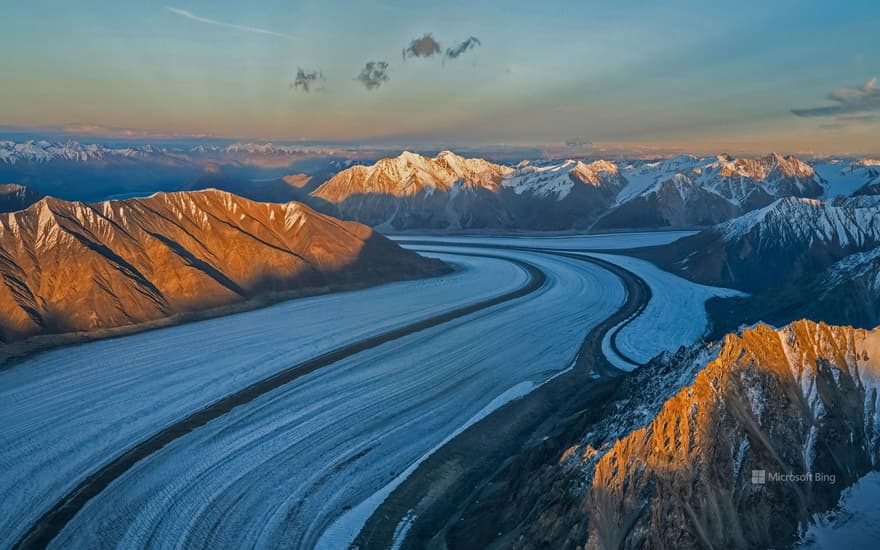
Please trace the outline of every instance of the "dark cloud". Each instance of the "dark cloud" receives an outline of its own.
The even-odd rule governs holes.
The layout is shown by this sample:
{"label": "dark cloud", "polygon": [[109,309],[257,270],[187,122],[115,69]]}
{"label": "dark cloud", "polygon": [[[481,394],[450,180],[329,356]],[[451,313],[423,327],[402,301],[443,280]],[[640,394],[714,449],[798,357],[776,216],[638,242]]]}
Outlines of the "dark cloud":
{"label": "dark cloud", "polygon": [[389,80],[388,72],[389,64],[384,61],[368,61],[355,80],[359,81],[364,85],[367,90],[372,90],[377,88]]}
{"label": "dark cloud", "polygon": [[828,106],[802,109],[792,109],[792,113],[801,117],[823,117],[845,115],[853,113],[862,113],[871,111],[880,110],[880,91],[877,87],[877,77],[871,79],[863,85],[845,88],[835,91],[828,95],[828,99],[836,103]]}
{"label": "dark cloud", "polygon": [[298,68],[296,76],[291,86],[292,89],[300,89],[307,94],[311,91],[320,91],[324,89],[323,86],[315,87],[318,82],[323,83],[325,80],[323,73],[319,70],[305,70],[302,68]]}
{"label": "dark cloud", "polygon": [[440,45],[429,32],[422,37],[414,39],[403,51],[403,58],[405,59],[409,57],[430,57],[441,52]]}
{"label": "dark cloud", "polygon": [[454,46],[446,49],[444,58],[455,59],[466,52],[482,44],[479,39],[473,36]]}

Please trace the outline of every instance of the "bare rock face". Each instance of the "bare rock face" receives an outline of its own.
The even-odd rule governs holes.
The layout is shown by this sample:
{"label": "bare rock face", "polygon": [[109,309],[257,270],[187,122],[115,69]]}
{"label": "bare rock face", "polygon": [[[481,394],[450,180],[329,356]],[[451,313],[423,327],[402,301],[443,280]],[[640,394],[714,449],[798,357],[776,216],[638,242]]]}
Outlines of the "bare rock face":
{"label": "bare rock face", "polygon": [[517,227],[541,230],[581,229],[591,227],[595,221],[613,202],[616,196],[627,184],[616,164],[602,160],[587,163],[567,159],[567,161],[536,165],[523,161],[502,183],[502,194],[505,205]]}
{"label": "bare rock face", "polygon": [[734,158],[724,155],[718,157],[717,161],[707,166],[703,172],[705,177],[715,179],[712,186],[722,194],[731,198],[745,195],[738,193],[740,185],[745,180],[761,183],[768,195],[775,197],[793,196],[798,197],[818,197],[824,192],[823,180],[811,166],[793,156],[783,156],[775,153],[755,159],[741,158]]}
{"label": "bare rock face", "polygon": [[25,186],[14,184],[2,184],[0,187],[0,212],[11,212],[24,209],[33,204],[42,198],[42,194],[32,189]]}
{"label": "bare rock face", "polygon": [[0,337],[7,343],[38,334],[90,331],[146,322],[178,314],[247,301],[271,293],[307,290],[320,291],[430,275],[446,270],[442,264],[407,251],[361,224],[341,221],[316,212],[299,203],[274,204],[254,202],[226,192],[211,190],[196,192],[160,193],[148,198],[86,204],[45,198],[25,210],[0,216]]}
{"label": "bare rock face", "polygon": [[[664,373],[679,371],[692,382],[680,388],[656,409],[650,392],[643,398],[633,397],[625,411],[608,419],[562,456],[561,477],[569,481],[569,500],[552,515],[545,514],[519,541],[518,547],[534,547],[549,543],[558,547],[615,548],[761,548],[789,544],[814,512],[827,510],[836,503],[842,490],[871,470],[880,469],[880,328],[870,331],[799,321],[776,331],[764,324],[727,337],[711,348],[682,352],[642,372],[642,383],[648,383],[655,368],[658,382],[667,385],[674,379]],[[601,440],[610,431],[631,425],[633,410],[657,412],[647,424],[613,440]],[[548,541],[543,532],[560,532],[561,540]],[[698,364],[704,365],[694,376],[690,374]]]}
{"label": "bare rock face", "polygon": [[598,221],[593,228],[597,229],[652,227],[688,227],[712,225],[732,218],[744,212],[741,206],[722,196],[701,186],[691,178],[679,173],[655,185],[640,195],[627,201],[609,212]]}
{"label": "bare rock face", "polygon": [[875,196],[880,194],[880,160],[872,159],[863,159],[858,161],[852,162],[844,172],[851,177],[861,178],[866,183],[854,192],[854,196]]}

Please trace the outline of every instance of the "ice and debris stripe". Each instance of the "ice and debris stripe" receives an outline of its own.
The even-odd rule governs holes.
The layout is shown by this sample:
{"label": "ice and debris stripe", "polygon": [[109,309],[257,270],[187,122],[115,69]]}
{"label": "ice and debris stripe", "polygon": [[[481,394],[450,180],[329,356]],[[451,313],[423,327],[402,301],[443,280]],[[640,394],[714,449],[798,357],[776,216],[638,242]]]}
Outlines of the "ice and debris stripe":
{"label": "ice and debris stripe", "polygon": [[[705,335],[709,322],[705,307],[706,301],[714,297],[742,297],[747,295],[737,290],[697,284],[661,269],[647,261],[623,255],[589,253],[588,256],[602,259],[620,266],[634,273],[648,284],[651,289],[651,299],[642,313],[624,325],[616,335],[617,346],[632,362],[643,363],[665,351],[675,352],[680,346],[694,344]],[[617,361],[612,353],[608,360]],[[628,366],[618,361],[620,368]]]}
{"label": "ice and debris stripe", "polygon": [[404,542],[408,533],[418,516],[414,512],[413,510],[409,510],[405,516],[401,520],[395,528],[393,535],[393,538],[391,546],[391,550],[400,550],[400,549]]}
{"label": "ice and debris stripe", "polygon": [[606,359],[615,367],[623,371],[630,372],[641,365],[625,358],[614,350],[611,344],[612,334],[619,334],[619,331],[637,317],[644,312],[638,312],[618,324],[611,330],[605,334],[602,340],[602,352]]}
{"label": "ice and debris stripe", "polygon": [[528,381],[519,383],[498,396],[439,443],[420,457],[384,487],[338,518],[323,534],[316,545],[316,550],[336,550],[349,547],[364,526],[371,515],[393,491],[402,483],[426,460],[438,450],[470,427],[511,401],[521,398],[540,386]]}

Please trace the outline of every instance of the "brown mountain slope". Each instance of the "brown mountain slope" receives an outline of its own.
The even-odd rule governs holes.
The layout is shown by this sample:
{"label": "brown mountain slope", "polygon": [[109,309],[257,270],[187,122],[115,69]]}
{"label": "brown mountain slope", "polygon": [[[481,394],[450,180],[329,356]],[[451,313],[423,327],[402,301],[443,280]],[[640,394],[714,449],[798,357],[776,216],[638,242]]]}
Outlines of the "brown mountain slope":
{"label": "brown mountain slope", "polygon": [[86,204],[45,198],[25,210],[0,216],[0,337],[6,343],[38,334],[96,330],[146,322],[177,314],[237,303],[276,292],[307,291],[312,292],[436,274],[447,269],[443,265],[403,249],[361,224],[336,220],[297,203],[275,204],[254,202],[223,191],[209,190],[198,192],[160,193],[148,198]]}
{"label": "brown mountain slope", "polygon": [[655,361],[636,372],[621,385],[619,400],[557,462],[524,480],[512,497],[548,494],[521,519],[523,527],[513,546],[519,548],[754,548],[783,547],[791,543],[812,514],[829,509],[838,501],[841,491],[869,471],[880,469],[880,328],[869,331],[800,320],[777,331],[763,324],[708,347],[696,346]]}

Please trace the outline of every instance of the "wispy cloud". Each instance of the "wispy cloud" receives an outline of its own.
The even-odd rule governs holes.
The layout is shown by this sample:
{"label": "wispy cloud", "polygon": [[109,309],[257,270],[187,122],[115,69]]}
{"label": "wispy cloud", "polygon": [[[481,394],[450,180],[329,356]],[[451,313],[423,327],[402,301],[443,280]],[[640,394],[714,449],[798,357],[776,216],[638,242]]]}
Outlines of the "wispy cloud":
{"label": "wispy cloud", "polygon": [[848,115],[842,115],[834,117],[823,123],[817,127],[823,130],[834,130],[849,129],[858,130],[876,126],[880,121],[880,114],[852,114]]}
{"label": "wispy cloud", "polygon": [[874,77],[862,85],[839,89],[829,94],[826,98],[836,103],[828,106],[802,109],[792,109],[792,113],[801,117],[823,117],[845,115],[855,113],[862,113],[874,111],[880,111],[880,91],[877,87],[877,78]]}
{"label": "wispy cloud", "polygon": [[165,130],[153,130],[107,126],[99,124],[74,122],[60,125],[27,126],[5,125],[0,125],[0,134],[35,134],[50,138],[81,138],[89,136],[108,138],[135,138],[152,139],[201,138],[216,137],[211,134],[202,133],[177,132]]}
{"label": "wispy cloud", "polygon": [[189,11],[174,7],[166,6],[166,9],[170,12],[185,18],[202,23],[247,32],[292,39],[294,36],[266,29],[255,27],[230,23],[199,16]]}

